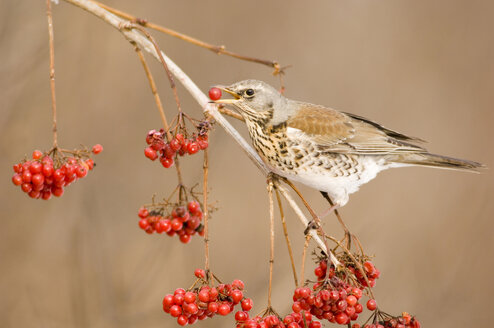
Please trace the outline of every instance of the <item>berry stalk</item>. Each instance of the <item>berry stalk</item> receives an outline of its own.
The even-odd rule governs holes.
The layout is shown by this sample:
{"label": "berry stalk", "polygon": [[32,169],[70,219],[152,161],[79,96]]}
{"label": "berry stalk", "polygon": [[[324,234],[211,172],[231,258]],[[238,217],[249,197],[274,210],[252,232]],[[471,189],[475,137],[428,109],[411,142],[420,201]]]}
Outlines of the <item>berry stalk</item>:
{"label": "berry stalk", "polygon": [[54,41],[53,22],[51,4],[51,0],[46,0],[46,7],[47,7],[46,11],[48,23],[49,42],[50,64],[50,70],[49,74],[50,80],[51,98],[52,106],[53,131],[53,148],[58,148],[57,133],[56,106],[55,81],[55,74],[54,51]]}
{"label": "berry stalk", "polygon": [[210,273],[209,264],[210,266],[209,259],[209,234],[208,220],[209,216],[208,207],[208,170],[209,166],[208,149],[204,149],[203,172],[203,207],[204,229],[205,255],[205,269],[208,276]]}

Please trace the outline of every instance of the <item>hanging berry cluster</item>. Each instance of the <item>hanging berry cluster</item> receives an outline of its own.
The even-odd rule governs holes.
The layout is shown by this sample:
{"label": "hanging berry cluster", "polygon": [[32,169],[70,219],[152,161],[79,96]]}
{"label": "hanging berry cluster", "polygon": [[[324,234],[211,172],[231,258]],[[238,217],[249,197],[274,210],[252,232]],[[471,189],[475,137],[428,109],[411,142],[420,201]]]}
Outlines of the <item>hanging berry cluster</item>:
{"label": "hanging berry cluster", "polygon": [[[177,204],[160,204],[145,206],[141,207],[138,213],[139,219],[139,227],[149,234],[156,233],[160,234],[164,232],[169,236],[177,235],[182,243],[188,243],[193,235],[197,234],[203,237],[204,233],[202,222],[203,213],[200,204],[196,201],[189,201],[186,206],[180,206]],[[172,208],[172,209],[168,214],[167,209]]]}
{"label": "hanging berry cluster", "polygon": [[295,313],[299,313],[303,310],[308,311],[319,319],[325,319],[332,323],[347,324],[357,319],[359,314],[363,311],[363,306],[358,302],[362,296],[362,290],[357,287],[353,287],[334,276],[322,283],[318,283],[314,285],[312,290],[308,287],[296,288],[293,295],[294,304],[293,302],[292,309]]}
{"label": "hanging berry cluster", "polygon": [[174,159],[177,154],[183,156],[187,154],[192,155],[196,153],[200,150],[205,150],[208,146],[208,137],[207,132],[201,133],[200,131],[199,135],[194,134],[191,138],[187,138],[181,133],[176,133],[168,143],[167,140],[167,136],[163,129],[159,130],[150,130],[146,137],[146,142],[149,146],[145,149],[144,153],[146,157],[153,161],[159,158],[162,165],[166,168],[171,167],[174,163]]}
{"label": "hanging berry cluster", "polygon": [[[94,163],[90,156],[90,152],[85,149],[70,151],[57,148],[53,148],[51,151],[44,153],[38,150],[33,151],[31,160],[25,160],[13,166],[14,174],[12,178],[13,184],[21,187],[22,191],[28,194],[31,198],[48,200],[53,195],[59,197],[64,193],[64,188],[77,180],[86,176],[89,170],[93,169]],[[93,147],[92,151],[95,155],[99,153],[104,149],[98,144]]]}
{"label": "hanging berry cluster", "polygon": [[195,274],[198,278],[195,284],[187,291],[181,288],[176,289],[173,294],[167,294],[163,299],[163,308],[164,312],[169,314],[173,317],[177,318],[177,323],[182,326],[195,323],[198,320],[202,320],[213,317],[218,314],[224,316],[234,311],[235,307],[240,304],[243,313],[247,312],[252,308],[253,304],[252,300],[244,297],[243,291],[244,289],[244,283],[240,280],[235,280],[230,284],[221,284],[214,286],[208,283],[209,279],[205,279],[206,273],[201,269],[197,269]]}

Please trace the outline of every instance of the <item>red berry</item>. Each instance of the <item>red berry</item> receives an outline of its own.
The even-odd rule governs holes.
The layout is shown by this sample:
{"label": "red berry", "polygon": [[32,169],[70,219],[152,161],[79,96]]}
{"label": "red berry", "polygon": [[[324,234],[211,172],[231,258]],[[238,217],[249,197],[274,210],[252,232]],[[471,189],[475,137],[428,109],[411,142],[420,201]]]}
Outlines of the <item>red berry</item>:
{"label": "red berry", "polygon": [[368,300],[366,305],[367,305],[368,310],[373,311],[377,308],[377,304],[375,300],[373,299],[369,299],[371,300]]}
{"label": "red berry", "polygon": [[41,192],[36,190],[33,190],[29,192],[28,195],[32,198],[39,198],[41,196]]}
{"label": "red berry", "polygon": [[184,295],[184,301],[187,303],[193,303],[196,299],[196,294],[192,292],[186,292]]}
{"label": "red berry", "polygon": [[243,284],[243,281],[239,280],[234,280],[231,285],[233,285],[231,286],[237,289],[242,290],[245,288],[244,282]]}
{"label": "red berry", "polygon": [[184,326],[188,323],[188,319],[187,316],[183,315],[181,315],[177,318],[177,322],[180,326]]}
{"label": "red berry", "polygon": [[174,162],[173,163],[173,159],[169,158],[161,158],[160,161],[162,165],[166,168],[168,168],[172,166]]}
{"label": "red berry", "polygon": [[82,166],[77,166],[76,170],[75,171],[76,174],[78,178],[81,178],[87,175],[87,169]]}
{"label": "red berry", "polygon": [[189,212],[193,213],[193,214],[199,211],[200,211],[200,205],[199,203],[195,201],[190,201],[192,202],[189,202],[187,207],[188,207]]}
{"label": "red berry", "polygon": [[158,158],[158,154],[157,154],[156,150],[155,150],[150,147],[149,147],[145,149],[144,153],[146,157],[154,161],[155,160]]}
{"label": "red berry", "polygon": [[142,207],[141,207],[138,212],[138,216],[141,218],[145,218],[149,215],[149,211],[146,208]]}
{"label": "red berry", "polygon": [[92,159],[88,159],[84,162],[88,165],[89,170],[92,170],[94,166],[94,161]]}
{"label": "red berry", "polygon": [[250,298],[246,298],[242,300],[241,304],[242,310],[247,311],[251,310],[253,306],[253,302]]}
{"label": "red berry", "polygon": [[231,297],[234,304],[238,304],[242,299],[243,298],[243,294],[242,291],[238,290],[232,290],[229,296]]}
{"label": "red berry", "polygon": [[200,149],[198,144],[195,142],[190,142],[187,146],[187,152],[192,155],[193,154],[197,153],[199,150]]}
{"label": "red berry", "polygon": [[45,179],[43,174],[42,176],[41,172],[33,175],[31,180],[33,185],[38,186],[42,185],[43,184]]}
{"label": "red berry", "polygon": [[221,89],[217,88],[218,87],[214,87],[209,90],[209,98],[214,101],[220,99],[222,94]]}
{"label": "red berry", "polygon": [[159,233],[165,232],[169,232],[171,229],[171,227],[170,220],[166,219],[160,219],[156,224],[156,231]]}
{"label": "red berry", "polygon": [[52,164],[50,163],[47,163],[43,164],[42,172],[45,177],[47,177],[51,176],[54,172],[54,168]]}
{"label": "red berry", "polygon": [[51,191],[54,196],[59,197],[63,195],[64,191],[63,187],[57,187],[53,188],[53,186]]}
{"label": "red berry", "polygon": [[102,145],[98,144],[94,145],[92,148],[92,152],[95,154],[99,154],[103,149]]}
{"label": "red berry", "polygon": [[29,168],[29,169],[32,174],[36,174],[41,172],[42,170],[42,164],[39,162],[32,162]]}
{"label": "red berry", "polygon": [[219,306],[217,302],[210,302],[208,305],[208,311],[212,313],[216,313],[219,309]]}
{"label": "red berry", "polygon": [[342,312],[339,313],[335,315],[335,321],[339,324],[344,324],[348,321],[348,317],[346,313]]}
{"label": "red berry", "polygon": [[170,309],[170,315],[172,315],[174,317],[179,317],[182,313],[182,308],[178,305],[172,305]]}
{"label": "red berry", "polygon": [[29,183],[24,183],[21,185],[21,189],[25,192],[28,193],[32,191],[32,189],[33,189],[31,184]]}
{"label": "red berry", "polygon": [[182,229],[183,225],[183,224],[179,219],[175,218],[176,219],[171,220],[171,227],[174,231],[178,231]]}
{"label": "red berry", "polygon": [[244,311],[237,311],[235,315],[235,320],[239,322],[243,322],[247,320],[249,317],[249,315]]}
{"label": "red berry", "polygon": [[21,175],[17,174],[15,174],[12,178],[12,183],[13,181],[14,185],[18,186],[22,184],[23,183],[23,179]]}
{"label": "red berry", "polygon": [[183,234],[182,236],[181,234],[179,238],[181,242],[185,244],[189,242],[190,242],[191,238],[191,235],[187,234]]}
{"label": "red berry", "polygon": [[205,289],[204,289],[199,292],[198,297],[201,302],[209,302],[209,291]]}
{"label": "red berry", "polygon": [[226,303],[222,303],[218,308],[218,312],[219,314],[224,316],[230,313],[230,306]]}
{"label": "red berry", "polygon": [[352,307],[356,305],[357,301],[357,297],[353,295],[349,295],[346,299],[346,301],[348,304],[348,306]]}
{"label": "red berry", "polygon": [[149,227],[149,223],[147,219],[140,219],[138,223],[140,228],[144,230]]}
{"label": "red berry", "polygon": [[34,152],[33,150],[32,157],[32,158],[36,160],[41,159],[41,158],[43,154],[41,151],[37,150],[35,150]]}
{"label": "red berry", "polygon": [[170,148],[174,151],[176,152],[177,151],[181,148],[181,141],[180,141],[176,138],[175,138],[170,141]]}
{"label": "red berry", "polygon": [[24,171],[23,170],[22,177],[24,183],[27,183],[31,182],[32,176],[31,172],[28,170]]}
{"label": "red berry", "polygon": [[194,273],[197,278],[205,278],[205,271],[202,269],[196,269]]}

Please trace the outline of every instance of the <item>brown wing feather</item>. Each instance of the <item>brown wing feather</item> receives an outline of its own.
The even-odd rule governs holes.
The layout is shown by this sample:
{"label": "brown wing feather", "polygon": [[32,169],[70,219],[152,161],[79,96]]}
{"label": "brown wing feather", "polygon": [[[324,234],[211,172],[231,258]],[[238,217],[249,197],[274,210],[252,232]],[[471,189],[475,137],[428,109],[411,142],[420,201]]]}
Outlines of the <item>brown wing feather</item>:
{"label": "brown wing feather", "polygon": [[382,155],[387,154],[398,154],[406,152],[425,152],[423,148],[410,143],[407,141],[419,141],[414,138],[406,136],[397,132],[387,129],[372,121],[355,115],[351,115],[328,108],[311,104],[299,103],[301,109],[287,121],[287,126],[293,128],[300,130],[304,135],[312,141],[318,144],[320,148],[328,151],[345,153]]}

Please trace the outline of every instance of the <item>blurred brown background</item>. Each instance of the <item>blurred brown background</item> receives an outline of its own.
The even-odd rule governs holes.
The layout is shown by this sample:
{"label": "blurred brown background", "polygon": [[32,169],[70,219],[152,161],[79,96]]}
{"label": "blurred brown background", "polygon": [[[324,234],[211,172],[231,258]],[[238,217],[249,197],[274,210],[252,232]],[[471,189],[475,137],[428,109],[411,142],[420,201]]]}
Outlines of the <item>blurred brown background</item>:
{"label": "blurred brown background", "polygon": [[[358,235],[382,273],[375,292],[382,309],[392,313],[407,311],[417,315],[425,327],[490,326],[493,264],[494,129],[494,3],[490,1],[453,0],[299,1],[206,1],[124,0],[106,2],[120,9],[240,53],[292,64],[285,78],[288,97],[323,104],[367,117],[399,131],[428,140],[429,151],[483,162],[492,168],[479,175],[422,168],[409,168],[387,171],[353,195],[341,212],[353,232]],[[188,287],[193,280],[193,269],[203,266],[203,242],[196,237],[188,246],[166,236],[148,235],[137,228],[137,209],[155,193],[164,198],[176,185],[174,170],[165,170],[143,156],[145,132],[161,125],[143,70],[131,46],[117,31],[86,12],[62,1],[54,8],[59,134],[60,144],[67,148],[102,143],[106,150],[96,158],[98,167],[84,179],[69,187],[61,198],[48,201],[32,200],[11,184],[12,165],[34,150],[51,148],[51,125],[48,74],[48,43],[44,1],[4,1],[0,1],[0,173],[3,186],[0,190],[2,220],[0,231],[0,327],[165,327],[177,324],[161,310],[161,296],[177,287]],[[242,278],[255,302],[255,314],[264,308],[267,289],[269,245],[268,205],[263,177],[219,126],[211,136],[211,199],[220,203],[211,223],[212,270],[226,281]],[[278,85],[269,68],[220,56],[170,37],[153,33],[164,51],[181,66],[204,91],[217,82],[224,84],[247,78],[261,79]],[[274,306],[280,313],[287,313],[293,284],[285,246],[278,221],[277,230],[274,294]],[[175,109],[167,81],[160,66],[150,59],[169,116]],[[190,186],[201,179],[201,155],[183,160],[186,181]],[[289,210],[289,227],[298,260],[301,254],[304,230]],[[181,87],[179,91],[186,111],[200,118],[200,109]],[[203,327],[232,327],[234,318],[216,318],[198,324]],[[321,213],[327,206],[318,192],[303,189],[316,209]],[[327,231],[339,236],[341,231],[332,216],[325,219]],[[242,123],[233,122],[245,134]]]}

